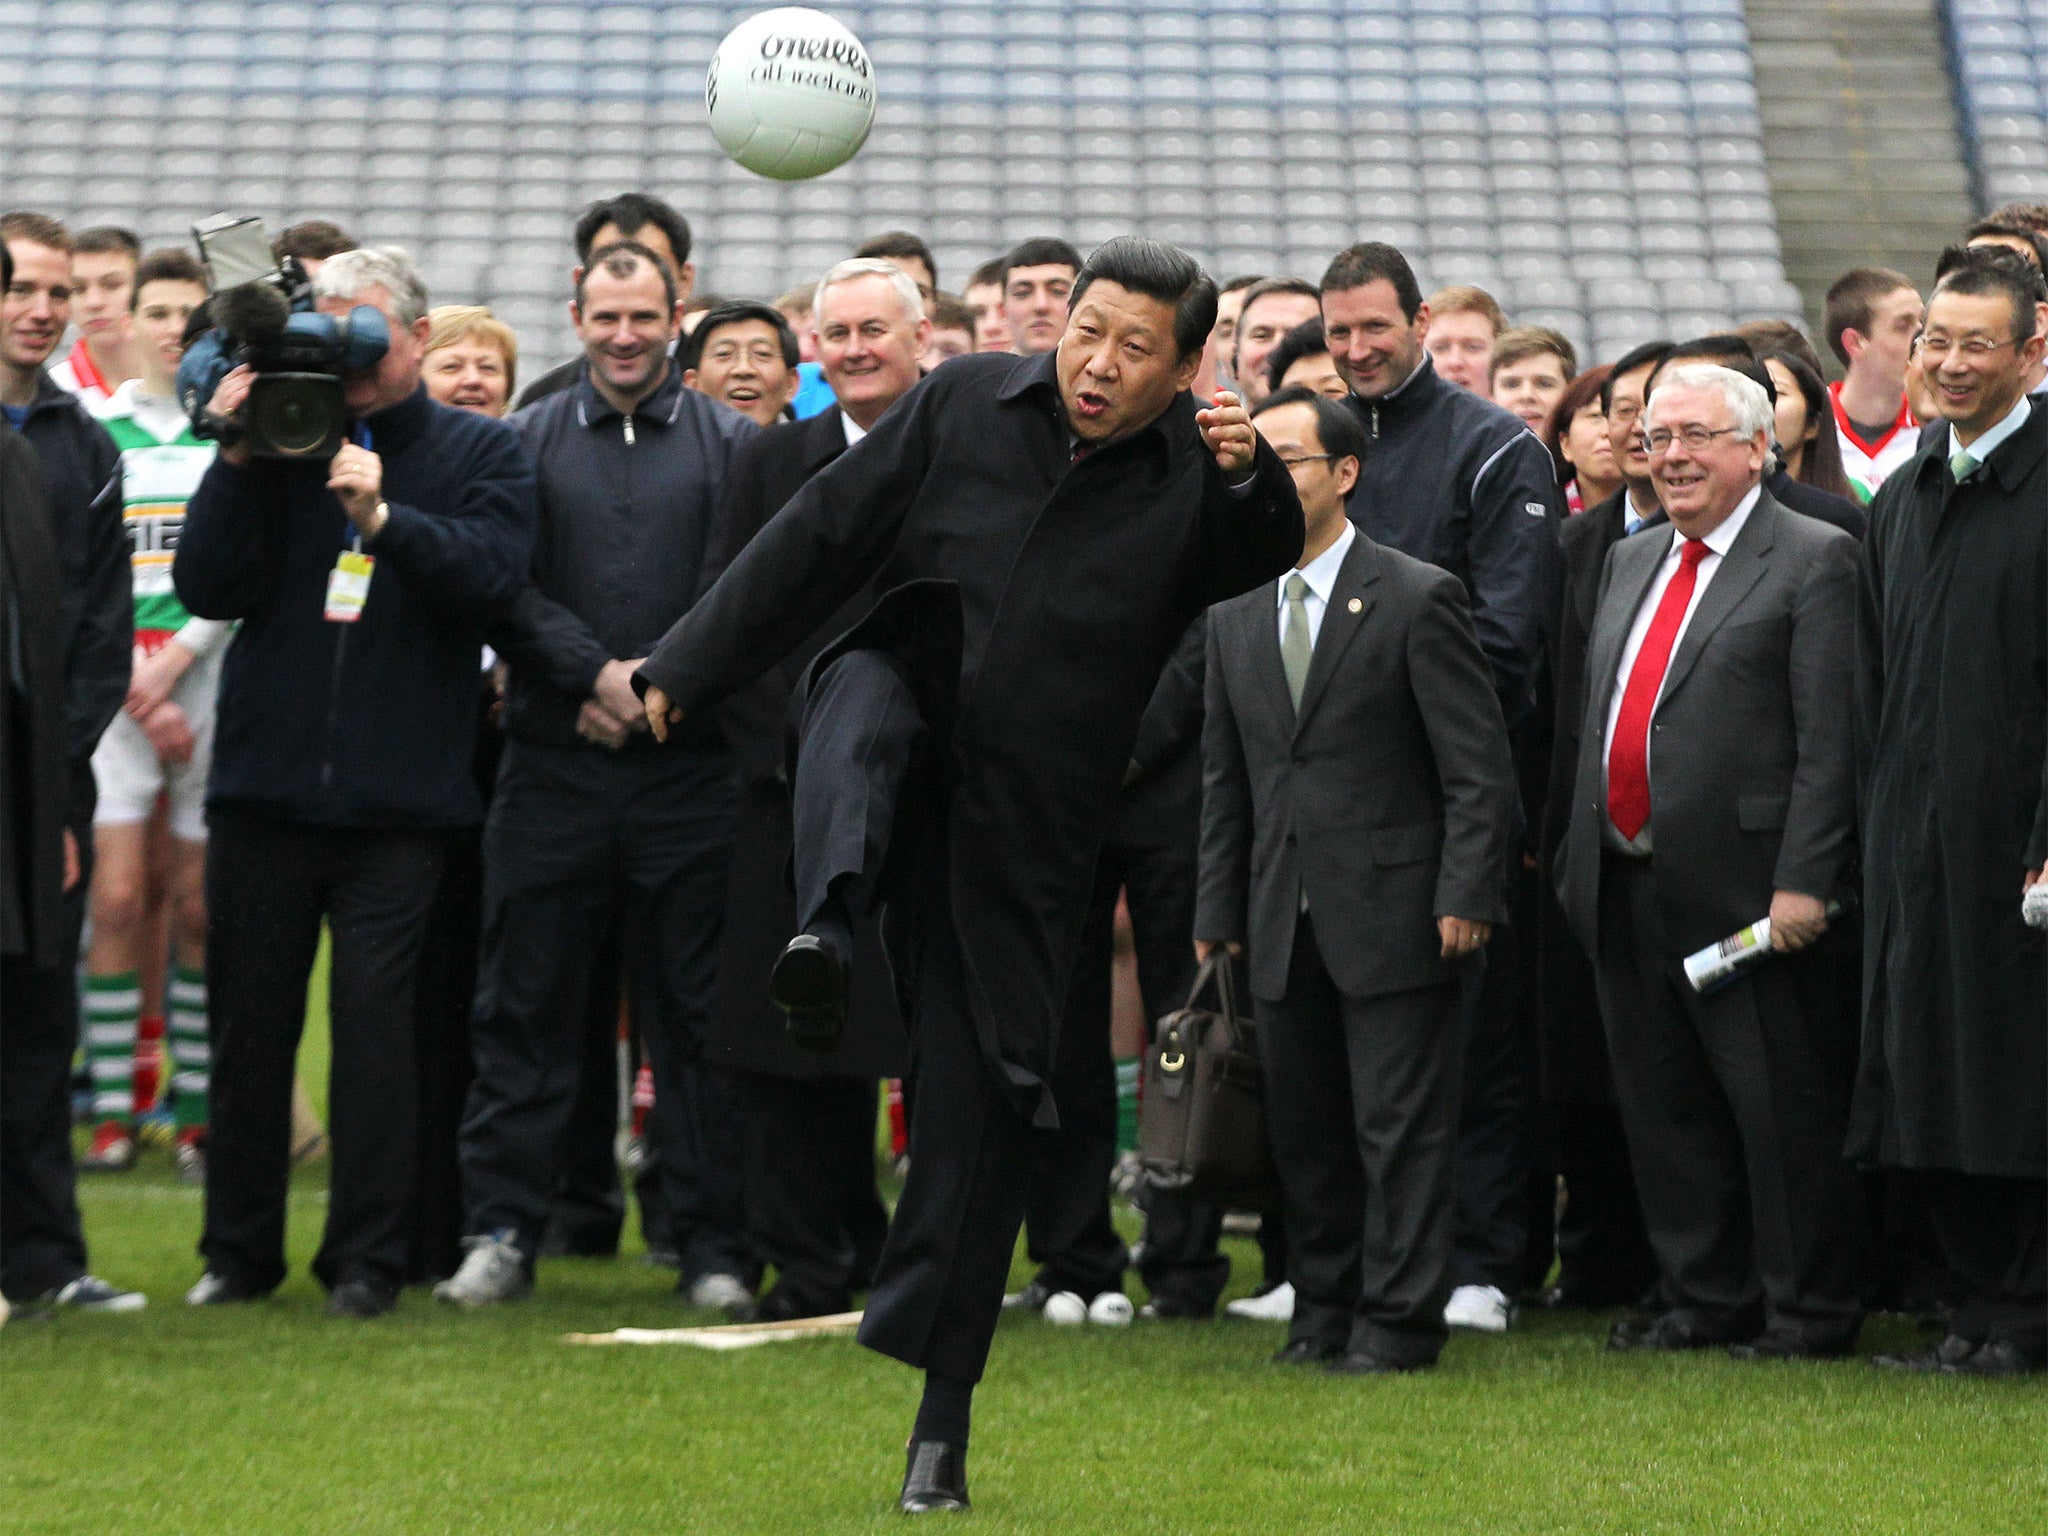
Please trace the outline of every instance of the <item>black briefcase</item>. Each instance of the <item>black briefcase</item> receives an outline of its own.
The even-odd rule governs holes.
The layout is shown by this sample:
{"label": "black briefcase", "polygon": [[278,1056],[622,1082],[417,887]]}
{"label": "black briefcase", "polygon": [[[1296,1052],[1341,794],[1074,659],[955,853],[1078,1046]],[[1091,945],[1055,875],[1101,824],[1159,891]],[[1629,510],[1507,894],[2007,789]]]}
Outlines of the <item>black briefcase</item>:
{"label": "black briefcase", "polygon": [[[1262,1067],[1255,1051],[1253,1027],[1237,1010],[1233,963],[1220,945],[1198,972],[1187,1006],[1161,1020],[1146,1059],[1140,1131],[1140,1157],[1146,1180],[1155,1189],[1179,1191],[1239,1208],[1265,1209],[1278,1199],[1278,1182],[1267,1133]],[[1197,1006],[1213,984],[1217,1006],[1214,1012]]]}

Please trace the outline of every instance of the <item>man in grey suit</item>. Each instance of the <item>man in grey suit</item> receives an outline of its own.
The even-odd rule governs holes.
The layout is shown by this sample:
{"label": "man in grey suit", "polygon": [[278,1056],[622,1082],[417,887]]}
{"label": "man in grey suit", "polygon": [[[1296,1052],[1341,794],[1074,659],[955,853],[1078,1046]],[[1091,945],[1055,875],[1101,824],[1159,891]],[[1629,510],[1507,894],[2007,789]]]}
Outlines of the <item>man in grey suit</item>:
{"label": "man in grey suit", "polygon": [[1267,399],[1255,424],[1295,477],[1308,535],[1295,572],[1211,610],[1208,622],[1203,812],[1195,935],[1199,959],[1221,944],[1247,955],[1282,1191],[1296,1306],[1281,1363],[1321,1363],[1348,1375],[1428,1368],[1442,1348],[1456,1207],[1460,971],[1502,919],[1515,784],[1501,708],[1457,578],[1366,538],[1344,516],[1367,446],[1355,415],[1311,391],[1292,388]]}
{"label": "man in grey suit", "polygon": [[[1616,1324],[1609,1348],[1671,1350],[1734,1344],[1738,1358],[1818,1358],[1845,1354],[1859,1330],[1860,1191],[1842,1150],[1855,1041],[1831,1038],[1798,982],[1828,927],[1828,903],[1851,896],[1856,866],[1853,709],[1858,547],[1848,534],[1782,508],[1762,486],[1771,456],[1772,407],[1757,383],[1719,365],[1687,365],[1665,373],[1644,414],[1644,437],[1660,501],[1673,526],[1619,542],[1608,555],[1589,646],[1585,714],[1571,820],[1559,858],[1559,894],[1574,931],[1594,961],[1619,1100],[1660,1280],[1662,1311]],[[1682,959],[1769,914],[1777,954],[1706,997],[1688,984]]]}

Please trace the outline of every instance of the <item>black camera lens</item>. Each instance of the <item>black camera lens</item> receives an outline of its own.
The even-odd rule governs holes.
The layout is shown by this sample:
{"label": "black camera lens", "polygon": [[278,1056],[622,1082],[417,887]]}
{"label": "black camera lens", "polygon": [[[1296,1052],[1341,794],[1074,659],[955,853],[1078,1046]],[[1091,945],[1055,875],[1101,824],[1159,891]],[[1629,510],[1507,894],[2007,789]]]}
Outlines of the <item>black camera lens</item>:
{"label": "black camera lens", "polygon": [[339,382],[330,376],[272,375],[258,379],[246,406],[249,437],[266,456],[292,458],[331,454],[346,430],[346,417]]}

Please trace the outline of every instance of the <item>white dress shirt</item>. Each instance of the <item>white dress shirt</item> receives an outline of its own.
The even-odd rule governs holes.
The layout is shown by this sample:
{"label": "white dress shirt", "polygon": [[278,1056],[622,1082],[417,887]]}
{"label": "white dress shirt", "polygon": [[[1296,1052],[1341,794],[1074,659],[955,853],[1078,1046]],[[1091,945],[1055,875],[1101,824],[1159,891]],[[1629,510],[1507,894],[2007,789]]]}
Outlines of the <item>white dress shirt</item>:
{"label": "white dress shirt", "polygon": [[[1331,546],[1298,571],[1310,589],[1303,599],[1312,651],[1317,638],[1330,594],[1346,556],[1357,538],[1357,531],[1347,518],[1341,531]],[[1278,584],[1278,634],[1284,644],[1288,603],[1287,591],[1290,573],[1280,578]]]}
{"label": "white dress shirt", "polygon": [[[1619,663],[1605,724],[1603,765],[1611,753],[1616,725],[1633,668],[1668,585],[1680,568],[1684,537],[1674,529],[1670,547],[1637,612]],[[1709,551],[1699,562],[1693,593],[1672,645],[1671,656],[1674,660],[1690,622],[1722,562],[1761,497],[1761,486],[1753,487],[1726,519],[1703,539]],[[1646,769],[1651,757],[1646,743],[1645,758]],[[1641,839],[1649,837],[1646,825]]]}
{"label": "white dress shirt", "polygon": [[1968,446],[1960,445],[1955,428],[1952,423],[1947,443],[1947,455],[1951,461],[1957,452],[1966,452],[1981,466],[2001,444],[2024,425],[2030,416],[2032,407],[2029,397],[2022,396],[2005,418],[1987,430]]}
{"label": "white dress shirt", "polygon": [[846,445],[849,449],[867,435],[867,430],[857,425],[842,407],[841,416]]}

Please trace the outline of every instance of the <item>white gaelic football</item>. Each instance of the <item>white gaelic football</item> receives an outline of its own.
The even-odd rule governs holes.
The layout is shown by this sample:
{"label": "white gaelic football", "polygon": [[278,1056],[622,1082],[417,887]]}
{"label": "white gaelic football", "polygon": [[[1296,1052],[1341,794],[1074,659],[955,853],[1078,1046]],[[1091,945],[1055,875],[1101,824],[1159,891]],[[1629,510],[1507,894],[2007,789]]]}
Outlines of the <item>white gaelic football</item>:
{"label": "white gaelic football", "polygon": [[707,75],[705,99],[710,128],[727,153],[742,166],[771,179],[794,180],[820,176],[846,162],[864,144],[872,124],[876,101],[873,64],[864,45],[848,28],[824,13],[804,7],[784,7],[758,13],[736,26],[716,49]]}

